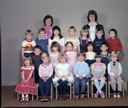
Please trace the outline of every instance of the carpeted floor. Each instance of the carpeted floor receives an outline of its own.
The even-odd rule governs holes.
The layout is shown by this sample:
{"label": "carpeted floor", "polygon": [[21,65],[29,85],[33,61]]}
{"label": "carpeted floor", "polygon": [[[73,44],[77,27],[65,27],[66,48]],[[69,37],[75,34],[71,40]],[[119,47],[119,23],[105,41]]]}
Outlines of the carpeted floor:
{"label": "carpeted floor", "polygon": [[125,96],[126,97],[122,97],[119,99],[115,99],[111,97],[112,98],[107,98],[103,99],[99,98],[92,98],[94,99],[90,98],[89,99],[87,98],[86,98],[82,100],[70,100],[68,99],[64,101],[59,100],[55,100],[55,99],[51,101],[47,102],[42,102],[35,100],[36,101],[31,101],[27,103],[23,103],[19,102],[16,101],[16,94],[14,90],[15,88],[15,86],[9,86],[5,87],[2,87],[1,107],[46,107],[46,106],[48,107],[55,106],[53,107],[57,106],[55,107],[62,106],[128,106],[128,91]]}

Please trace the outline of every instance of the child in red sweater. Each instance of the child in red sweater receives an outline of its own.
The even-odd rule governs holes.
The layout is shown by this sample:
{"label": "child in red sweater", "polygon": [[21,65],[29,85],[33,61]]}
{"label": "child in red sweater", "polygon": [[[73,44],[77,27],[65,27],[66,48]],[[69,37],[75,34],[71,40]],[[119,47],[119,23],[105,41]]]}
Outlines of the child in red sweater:
{"label": "child in red sweater", "polygon": [[117,30],[112,28],[112,29],[109,30],[109,38],[107,39],[108,51],[110,53],[113,51],[117,52],[118,55],[121,51],[122,53],[122,44],[120,40],[117,36],[119,36],[117,34]]}

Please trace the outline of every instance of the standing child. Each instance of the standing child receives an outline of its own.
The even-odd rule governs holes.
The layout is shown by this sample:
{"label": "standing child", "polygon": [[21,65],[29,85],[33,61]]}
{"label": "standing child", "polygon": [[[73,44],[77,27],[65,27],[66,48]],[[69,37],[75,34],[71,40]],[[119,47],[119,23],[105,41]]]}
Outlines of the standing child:
{"label": "standing child", "polygon": [[61,30],[59,26],[54,26],[53,29],[52,37],[49,39],[49,50],[50,48],[50,47],[52,43],[52,42],[56,41],[60,44],[61,48],[61,52],[65,51],[64,50],[64,44],[65,40],[62,35],[61,32]]}
{"label": "standing child", "polygon": [[[111,60],[112,60],[108,65],[107,70],[108,68],[108,73],[110,77],[110,81],[113,92],[114,93],[113,97],[115,98],[117,98],[115,97],[120,98],[120,96],[122,89],[122,76],[121,78],[122,72],[122,67],[120,63],[120,62],[117,61],[118,58],[116,52],[115,54],[111,54]],[[117,91],[116,88],[116,83],[117,85]]]}
{"label": "standing child", "polygon": [[[105,43],[103,44],[102,44],[100,48],[101,50],[100,56],[101,55],[102,56],[102,60],[101,60],[106,66],[107,67],[110,60],[110,55],[107,50],[108,50],[108,47],[106,43]],[[108,78],[108,74],[107,69],[106,67],[106,72],[105,77]]]}
{"label": "standing child", "polygon": [[50,39],[52,35],[52,29],[53,21],[53,17],[51,15],[47,15],[44,17],[43,24],[44,22],[44,27],[46,31],[47,40],[48,39]]}
{"label": "standing child", "polygon": [[122,44],[119,38],[118,37],[117,30],[112,28],[112,29],[109,30],[109,39],[107,41],[108,48],[108,52],[111,53],[112,51],[116,51],[118,55],[119,53],[120,55],[120,53],[122,50]]}
{"label": "standing child", "polygon": [[88,65],[84,60],[85,60],[85,54],[81,53],[79,54],[78,55],[78,61],[75,63],[74,68],[75,81],[74,82],[75,90],[76,98],[80,98],[79,97],[81,94],[81,99],[83,99],[86,92],[86,83],[88,82],[88,78],[90,71],[90,69]]}
{"label": "standing child", "polygon": [[89,37],[89,32],[87,28],[83,28],[85,29],[81,29],[80,34],[80,39],[79,37],[80,45],[80,52],[83,53],[87,52],[87,51],[86,47],[89,41],[91,41]]}
{"label": "standing child", "polygon": [[50,47],[51,53],[49,53],[51,62],[53,66],[54,69],[56,65],[57,64],[59,63],[58,59],[60,52],[61,49],[59,43],[55,41],[51,44],[51,49]]}
{"label": "standing child", "polygon": [[70,66],[72,72],[73,72],[73,68],[75,63],[76,63],[77,59],[77,52],[73,50],[74,47],[72,42],[70,41],[68,41],[65,45],[66,49],[66,53],[68,58],[68,63]]}
{"label": "standing child", "polygon": [[74,51],[75,51],[79,52],[80,50],[79,46],[80,44],[79,40],[76,36],[76,28],[74,26],[70,26],[68,31],[69,33],[69,37],[67,37],[65,43],[69,41],[71,41],[73,43],[74,47]]}
{"label": "standing child", "polygon": [[20,83],[16,85],[16,87],[15,91],[21,94],[22,94],[21,102],[22,101],[29,101],[29,97],[28,96],[29,94],[34,95],[36,95],[36,84],[34,82],[33,74],[34,70],[34,66],[32,66],[32,61],[31,57],[25,57],[23,60],[24,64],[25,65],[21,67],[21,77],[22,79]]}
{"label": "standing child", "polygon": [[36,75],[34,75],[35,79],[35,83],[38,84],[39,82],[39,77],[38,70],[39,66],[42,62],[41,57],[41,50],[40,46],[35,46],[34,49],[34,54],[32,58],[33,64],[35,68],[34,74]]}
{"label": "standing child", "polygon": [[35,45],[36,47],[36,44],[34,40],[32,39],[33,35],[32,31],[30,30],[26,30],[25,32],[25,36],[26,36],[24,41],[22,43],[22,58],[26,57],[27,56],[31,56],[32,58],[33,54],[33,49]]}
{"label": "standing child", "polygon": [[39,66],[39,78],[40,76],[39,81],[39,86],[41,94],[41,98],[40,101],[48,101],[49,99],[50,93],[50,89],[52,81],[53,70],[53,66],[52,65],[49,61],[50,61],[49,58],[49,57],[48,53],[42,53],[42,59],[43,63]]}
{"label": "standing child", "polygon": [[59,58],[59,62],[55,67],[55,77],[53,78],[53,82],[54,84],[58,84],[59,92],[60,99],[65,100],[66,98],[67,85],[68,81],[69,83],[73,83],[74,82],[74,78],[70,69],[70,67],[68,63],[67,62],[67,55],[65,53],[61,53],[63,54],[60,54],[58,60]]}
{"label": "standing child", "polygon": [[86,55],[85,63],[86,61],[90,67],[91,65],[91,64],[95,62],[95,56],[96,54],[93,50],[93,46],[92,42],[89,42],[87,45],[87,52],[85,53]]}
{"label": "standing child", "polygon": [[36,45],[40,46],[42,54],[44,52],[48,52],[48,40],[46,36],[46,32],[44,28],[40,28],[38,32],[38,38],[36,40]]}
{"label": "standing child", "polygon": [[99,55],[101,51],[100,48],[102,44],[106,42],[105,38],[103,36],[103,29],[97,29],[96,32],[96,37],[93,42],[94,48],[94,53],[95,51],[97,55]]}
{"label": "standing child", "polygon": [[99,93],[102,98],[105,98],[105,96],[102,90],[103,87],[105,83],[105,77],[104,76],[106,71],[106,67],[104,63],[101,62],[101,57],[102,56],[98,55],[94,58],[96,58],[96,62],[91,65],[91,71],[93,78],[92,76],[92,80],[94,80],[95,88],[96,86],[97,91],[95,95],[95,97],[98,97]]}

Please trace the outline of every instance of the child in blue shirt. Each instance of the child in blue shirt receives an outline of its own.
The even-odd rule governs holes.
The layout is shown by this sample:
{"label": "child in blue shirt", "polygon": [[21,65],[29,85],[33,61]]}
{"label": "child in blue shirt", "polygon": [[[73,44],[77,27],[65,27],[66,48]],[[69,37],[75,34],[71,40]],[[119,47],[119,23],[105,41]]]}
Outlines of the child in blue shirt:
{"label": "child in blue shirt", "polygon": [[90,71],[88,64],[84,61],[85,59],[85,55],[83,53],[79,53],[81,54],[78,54],[78,61],[75,63],[74,68],[75,81],[74,82],[75,90],[76,98],[79,98],[79,95],[82,100],[84,97],[84,95],[86,91],[85,92],[86,86],[86,84],[88,80],[88,78]]}
{"label": "child in blue shirt", "polygon": [[38,38],[36,40],[36,45],[40,46],[41,48],[42,53],[46,52],[47,54],[48,50],[48,40],[46,36],[46,30],[44,28],[40,28],[38,32]]}

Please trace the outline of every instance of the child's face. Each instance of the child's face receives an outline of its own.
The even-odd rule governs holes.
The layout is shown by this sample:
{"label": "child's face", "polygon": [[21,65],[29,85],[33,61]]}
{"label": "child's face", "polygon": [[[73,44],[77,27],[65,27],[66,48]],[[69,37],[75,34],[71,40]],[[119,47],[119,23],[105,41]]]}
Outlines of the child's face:
{"label": "child's face", "polygon": [[79,57],[78,55],[78,59],[81,63],[82,62],[85,60],[85,57],[81,55]]}
{"label": "child's face", "polygon": [[31,62],[29,59],[26,59],[24,62],[25,66],[29,66]]}
{"label": "child's face", "polygon": [[93,15],[89,15],[89,18],[90,22],[95,22],[95,16]]}
{"label": "child's face", "polygon": [[72,51],[73,50],[73,46],[71,44],[67,44],[66,48],[68,52],[69,51]]}
{"label": "child's face", "polygon": [[52,22],[50,18],[46,19],[46,22],[45,22],[47,26],[51,26]]}
{"label": "child's face", "polygon": [[109,36],[112,38],[114,38],[116,35],[114,31],[110,31]]}
{"label": "child's face", "polygon": [[53,34],[54,32],[54,36],[59,36],[59,31],[58,30],[54,30]]}
{"label": "child's face", "polygon": [[103,34],[103,32],[101,31],[97,31],[96,35],[98,39],[101,39]]}
{"label": "child's face", "polygon": [[44,64],[48,64],[49,62],[49,58],[47,57],[43,57],[42,60]]}
{"label": "child's face", "polygon": [[87,47],[88,51],[93,51],[93,47],[94,46],[90,45]]}
{"label": "child's face", "polygon": [[41,38],[44,38],[46,35],[45,31],[41,31],[39,34],[40,39]]}
{"label": "child's face", "polygon": [[66,63],[66,59],[64,57],[60,59],[60,63],[63,63],[61,64]]}
{"label": "child's face", "polygon": [[96,60],[96,62],[100,63],[101,62],[101,58],[97,57]]}
{"label": "child's face", "polygon": [[102,51],[107,51],[108,47],[106,45],[102,45],[101,48]]}
{"label": "child's face", "polygon": [[27,41],[31,41],[32,39],[32,35],[31,34],[27,34],[26,37]]}
{"label": "child's face", "polygon": [[112,56],[111,59],[113,61],[117,61],[118,58],[114,56]]}
{"label": "child's face", "polygon": [[87,37],[88,33],[88,31],[82,31],[82,37]]}
{"label": "child's face", "polygon": [[37,48],[34,49],[34,54],[36,55],[40,55],[41,54],[41,50]]}
{"label": "child's face", "polygon": [[52,47],[53,52],[54,52],[58,51],[58,47]]}
{"label": "child's face", "polygon": [[76,35],[76,31],[73,29],[69,29],[69,35],[71,36],[75,36]]}

